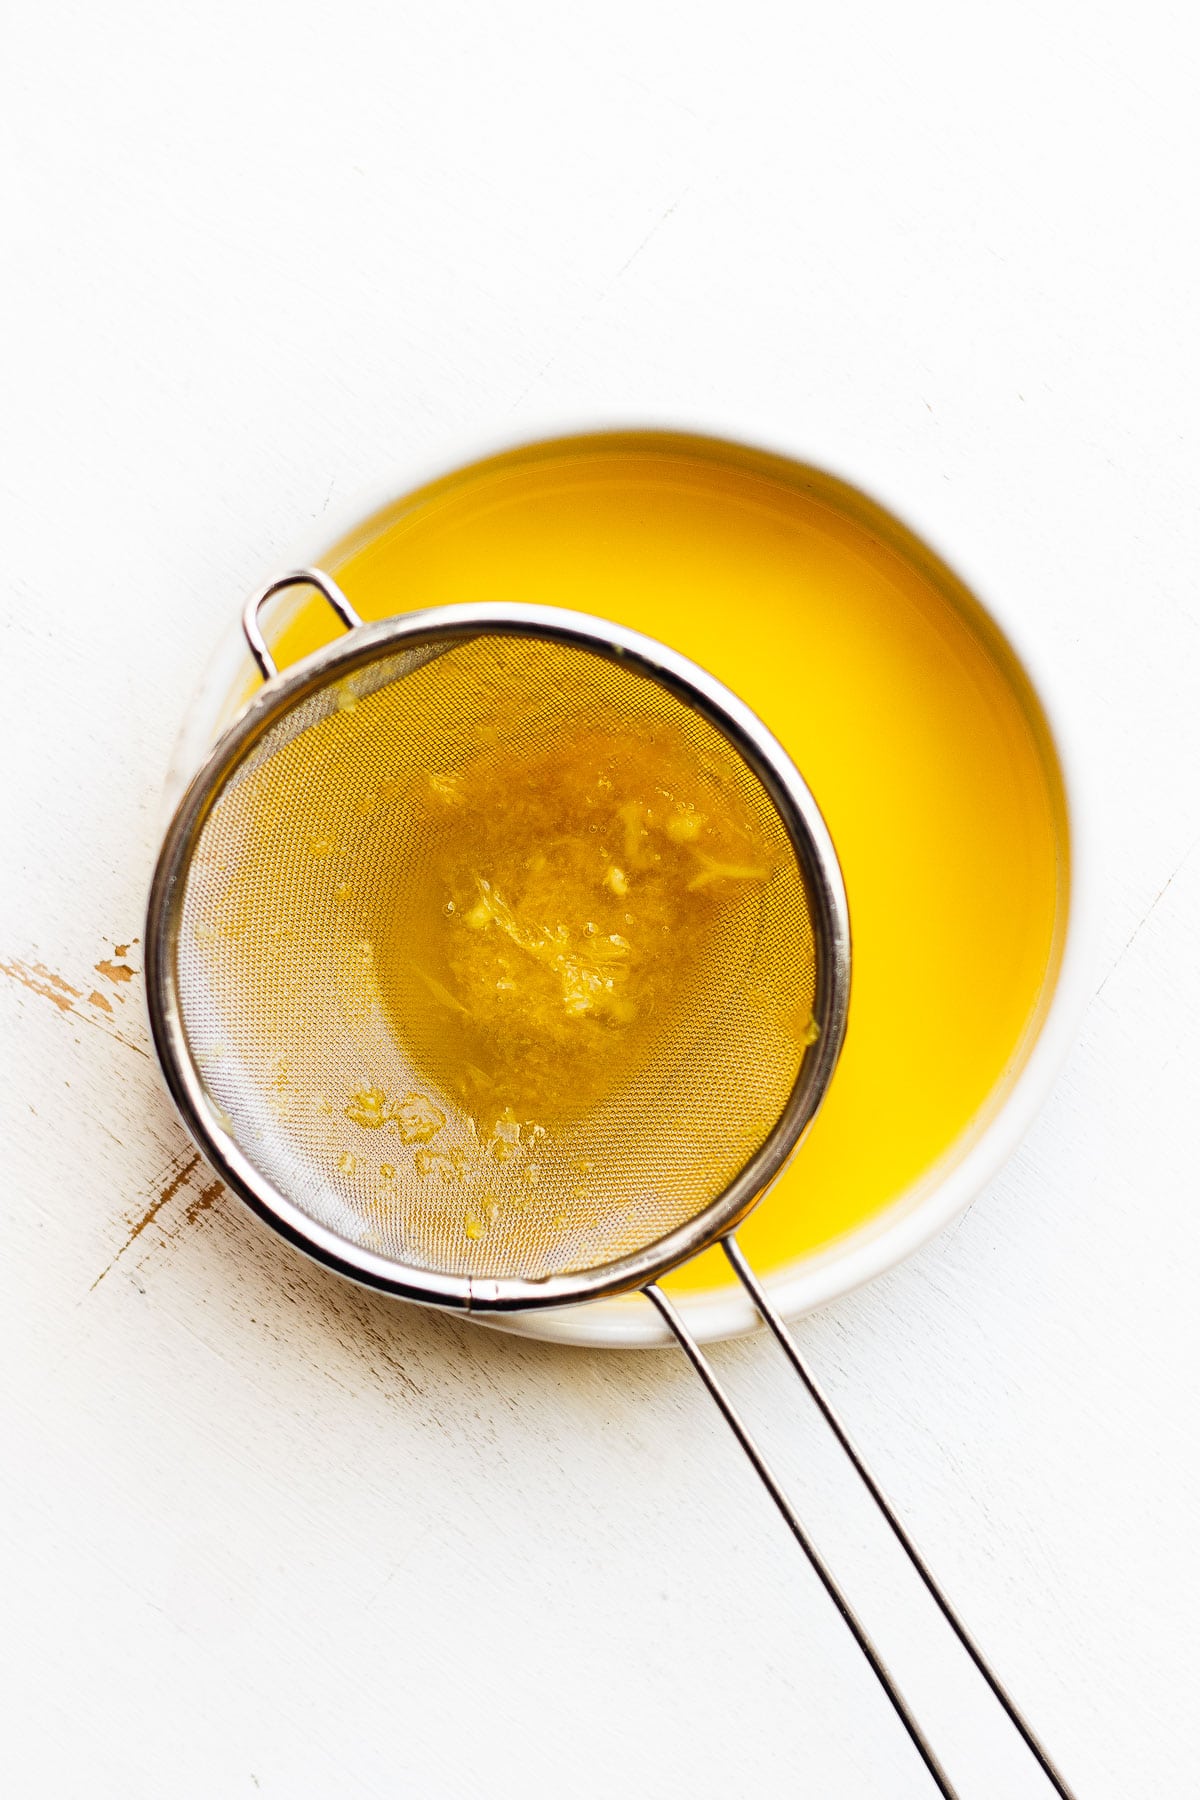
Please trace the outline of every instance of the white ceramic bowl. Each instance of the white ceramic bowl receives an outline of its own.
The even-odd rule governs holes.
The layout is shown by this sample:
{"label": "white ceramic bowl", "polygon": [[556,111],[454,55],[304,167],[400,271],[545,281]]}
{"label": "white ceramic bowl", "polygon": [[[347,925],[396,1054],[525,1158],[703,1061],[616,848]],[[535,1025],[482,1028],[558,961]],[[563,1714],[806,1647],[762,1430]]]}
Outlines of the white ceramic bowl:
{"label": "white ceramic bowl", "polygon": [[[1024,630],[1020,635],[955,557],[948,556],[926,533],[903,521],[928,551],[955,574],[1003,638],[1028,679],[1042,711],[1065,791],[1070,878],[1067,918],[1058,970],[1035,1037],[1020,1062],[984,1110],[945,1156],[883,1212],[821,1250],[769,1275],[765,1281],[782,1313],[792,1319],[859,1286],[901,1261],[958,1216],[1010,1155],[1045,1097],[1073,1039],[1086,995],[1090,935],[1091,862],[1079,777],[1061,684],[1051,683]],[[677,432],[759,450],[800,465],[816,467],[857,489],[898,519],[902,516],[875,488],[792,448],[693,421],[558,423],[502,441],[461,443],[397,474],[380,489],[339,510],[262,573],[264,580],[290,566],[323,566],[334,547],[351,535],[361,541],[375,520],[405,495],[472,463],[551,439],[576,438],[609,431]],[[242,596],[230,596],[230,627],[206,669],[177,741],[165,797],[172,808],[188,779],[233,716],[256,675],[238,625]],[[580,1306],[486,1321],[496,1328],[574,1344],[617,1347],[653,1346],[672,1341],[650,1304],[637,1294]],[[701,1342],[738,1335],[756,1328],[757,1318],[739,1286],[681,1295],[676,1301]]]}

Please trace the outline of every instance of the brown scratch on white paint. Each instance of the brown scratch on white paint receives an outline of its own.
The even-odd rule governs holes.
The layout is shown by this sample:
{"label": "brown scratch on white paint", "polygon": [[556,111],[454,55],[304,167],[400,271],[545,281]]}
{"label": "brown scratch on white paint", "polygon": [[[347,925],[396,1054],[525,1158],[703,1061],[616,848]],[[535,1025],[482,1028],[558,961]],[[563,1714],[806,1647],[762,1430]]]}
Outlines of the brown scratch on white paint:
{"label": "brown scratch on white paint", "polygon": [[108,959],[102,959],[94,965],[95,970],[105,977],[115,985],[123,984],[132,980],[135,972],[131,967],[124,963],[118,963]]}
{"label": "brown scratch on white paint", "polygon": [[126,1239],[113,1257],[92,1283],[89,1292],[94,1290],[152,1222],[158,1214],[180,1190],[200,1163],[201,1159],[198,1153],[194,1153],[189,1160],[175,1169],[141,1216],[132,1226]]}
{"label": "brown scratch on white paint", "polygon": [[185,1213],[185,1224],[194,1225],[203,1213],[210,1209],[225,1191],[225,1184],[219,1179],[215,1179],[201,1190],[195,1199],[190,1202]]}
{"label": "brown scratch on white paint", "polygon": [[15,960],[12,964],[0,964],[0,972],[32,992],[48,1000],[62,1012],[75,1012],[74,1000],[81,997],[80,991],[40,964],[28,964]]}
{"label": "brown scratch on white paint", "polygon": [[[85,1000],[84,991],[41,962],[28,962],[14,958],[10,963],[0,963],[0,975],[8,978],[30,993],[50,1002],[60,1013],[88,1023],[140,1056],[149,1057],[149,1051],[105,1021],[115,1017],[111,999],[96,988],[86,995],[86,1005],[97,1010],[89,1011],[79,1003]],[[138,971],[125,965],[103,962],[95,966],[116,985],[133,980]],[[125,996],[118,992],[116,998],[123,1002]]]}

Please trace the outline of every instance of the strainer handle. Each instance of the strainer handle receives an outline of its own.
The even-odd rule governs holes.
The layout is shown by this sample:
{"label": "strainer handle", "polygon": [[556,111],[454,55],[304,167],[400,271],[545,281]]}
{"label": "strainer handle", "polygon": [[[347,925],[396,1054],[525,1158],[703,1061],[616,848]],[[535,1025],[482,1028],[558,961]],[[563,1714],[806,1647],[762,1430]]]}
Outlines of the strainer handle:
{"label": "strainer handle", "polygon": [[934,1781],[944,1800],[961,1800],[958,1793],[874,1643],[816,1547],[774,1473],[681,1316],[656,1283],[641,1290],[652,1301],[711,1396],[775,1504],[882,1687]]}
{"label": "strainer handle", "polygon": [[265,603],[281,592],[294,587],[309,586],[317,589],[349,631],[364,623],[335,582],[321,571],[314,568],[300,568],[276,577],[250,597],[245,606],[242,618],[243,632],[252,656],[264,678],[268,680],[278,672],[277,666],[269,651],[259,623],[259,615]]}
{"label": "strainer handle", "polygon": [[837,1440],[923,1584],[1006,1715],[1061,1800],[1075,1800],[1075,1795],[950,1603],[882,1487],[870,1471],[858,1447],[804,1359],[794,1337],[747,1262],[732,1233],[722,1240],[722,1247],[733,1270]]}
{"label": "strainer handle", "polygon": [[[732,1268],[832,1431],[925,1586],[975,1666],[1061,1800],[1077,1800],[1073,1792],[955,1612],[890,1502],[805,1362],[792,1335],[730,1233],[720,1242]],[[864,1654],[945,1800],[957,1800],[956,1792],[898,1686],[808,1534],[777,1479],[677,1310],[655,1283],[643,1288],[704,1384]]]}

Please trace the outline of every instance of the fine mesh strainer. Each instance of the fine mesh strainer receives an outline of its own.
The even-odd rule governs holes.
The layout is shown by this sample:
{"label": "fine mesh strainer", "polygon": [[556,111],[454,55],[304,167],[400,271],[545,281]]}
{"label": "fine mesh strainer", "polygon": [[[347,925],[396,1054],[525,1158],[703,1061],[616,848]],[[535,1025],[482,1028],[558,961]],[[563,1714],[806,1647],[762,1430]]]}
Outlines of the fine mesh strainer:
{"label": "fine mesh strainer", "polygon": [[[962,1626],[815,1382],[731,1235],[798,1146],[826,1091],[845,1035],[851,958],[846,898],[833,846],[812,796],[780,745],[734,696],[693,664],[636,633],[567,610],[501,605],[450,606],[363,625],[332,580],[301,569],[272,582],[246,606],[245,635],[266,681],[194,777],[167,832],[150,895],[146,974],[153,1035],[169,1088],[196,1142],[243,1199],[292,1242],[345,1275],[405,1298],[482,1314],[555,1306],[639,1289],[651,1300],[710,1391],[865,1654],[944,1796],[955,1792],[908,1706],[658,1279],[716,1242],[840,1440],[944,1614],[1061,1796],[1070,1792]],[[279,675],[257,622],[271,596],[301,584],[318,588],[349,630],[341,641]]]}

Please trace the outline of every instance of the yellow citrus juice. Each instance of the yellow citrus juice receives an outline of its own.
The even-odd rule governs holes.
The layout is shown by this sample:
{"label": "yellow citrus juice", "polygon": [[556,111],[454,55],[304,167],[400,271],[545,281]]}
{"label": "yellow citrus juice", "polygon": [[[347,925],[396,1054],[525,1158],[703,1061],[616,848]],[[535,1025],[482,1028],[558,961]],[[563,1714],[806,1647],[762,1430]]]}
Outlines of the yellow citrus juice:
{"label": "yellow citrus juice", "polygon": [[[330,554],[325,564],[367,620],[441,603],[488,600],[559,605],[614,619],[664,641],[719,677],[767,722],[800,767],[827,820],[846,879],[853,935],[852,994],[846,1046],[825,1103],[798,1155],[738,1234],[754,1266],[769,1272],[819,1250],[892,1209],[963,1149],[1005,1091],[1047,1003],[1059,957],[1067,894],[1066,825],[1057,761],[1033,694],[1001,638],[949,572],[868,501],[812,470],[710,440],[635,433],[560,440],[485,460],[406,497]],[[340,629],[315,597],[288,621],[274,646],[281,667],[330,640]],[[671,1277],[675,1289],[715,1288],[730,1280],[724,1258],[711,1251]]]}

